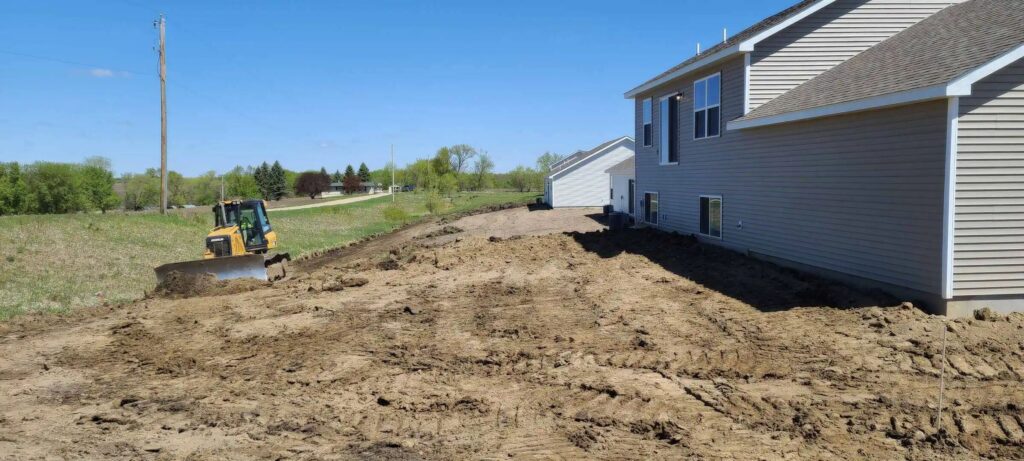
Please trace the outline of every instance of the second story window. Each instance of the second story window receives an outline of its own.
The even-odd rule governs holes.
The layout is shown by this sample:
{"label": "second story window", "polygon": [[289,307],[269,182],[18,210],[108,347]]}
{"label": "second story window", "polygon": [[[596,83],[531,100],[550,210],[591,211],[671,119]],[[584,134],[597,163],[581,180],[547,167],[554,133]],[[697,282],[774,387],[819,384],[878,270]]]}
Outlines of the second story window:
{"label": "second story window", "polygon": [[642,112],[643,110],[642,118],[643,128],[642,138],[643,142],[643,146],[649,147],[652,146],[653,139],[652,122],[653,115],[652,98],[645,98],[642,103],[643,105]]}
{"label": "second story window", "polygon": [[700,139],[719,136],[720,132],[721,107],[721,74],[715,74],[694,82],[694,139]]}
{"label": "second story window", "polygon": [[660,113],[660,143],[659,147],[661,164],[673,164],[678,162],[678,95],[666,96],[660,100],[659,115]]}

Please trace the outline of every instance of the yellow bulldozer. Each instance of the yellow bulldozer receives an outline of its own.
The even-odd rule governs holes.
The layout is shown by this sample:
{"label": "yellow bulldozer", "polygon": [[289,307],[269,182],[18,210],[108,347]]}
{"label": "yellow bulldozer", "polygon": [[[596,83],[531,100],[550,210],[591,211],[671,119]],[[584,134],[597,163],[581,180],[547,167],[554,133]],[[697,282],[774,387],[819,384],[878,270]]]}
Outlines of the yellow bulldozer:
{"label": "yellow bulldozer", "polygon": [[215,218],[215,227],[206,237],[203,259],[166,264],[155,268],[158,283],[163,281],[172,271],[187,274],[213,274],[220,280],[240,278],[252,278],[271,281],[283,278],[287,271],[287,262],[291,259],[288,253],[271,253],[278,245],[277,235],[273,230],[267,215],[265,201],[253,199],[249,200],[227,200],[219,203],[212,208]]}

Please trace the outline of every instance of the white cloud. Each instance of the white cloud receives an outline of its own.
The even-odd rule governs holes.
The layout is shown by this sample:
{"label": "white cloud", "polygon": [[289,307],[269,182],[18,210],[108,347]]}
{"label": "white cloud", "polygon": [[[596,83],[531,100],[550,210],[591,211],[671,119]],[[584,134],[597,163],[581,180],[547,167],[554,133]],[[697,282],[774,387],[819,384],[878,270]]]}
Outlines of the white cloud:
{"label": "white cloud", "polygon": [[100,78],[111,78],[115,76],[115,72],[109,69],[99,68],[94,68],[89,70],[89,74],[93,77]]}

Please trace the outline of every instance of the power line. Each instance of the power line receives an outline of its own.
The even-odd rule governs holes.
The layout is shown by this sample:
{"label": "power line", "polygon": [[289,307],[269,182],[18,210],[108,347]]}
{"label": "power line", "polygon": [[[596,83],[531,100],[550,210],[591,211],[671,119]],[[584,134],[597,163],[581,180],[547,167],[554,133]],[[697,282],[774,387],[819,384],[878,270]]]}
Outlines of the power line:
{"label": "power line", "polygon": [[17,56],[52,62],[79,67],[103,69],[113,71],[142,76],[154,76],[155,74],[131,70],[119,69],[97,64],[91,64],[44,56],[8,50],[0,50],[0,53],[4,54]]}

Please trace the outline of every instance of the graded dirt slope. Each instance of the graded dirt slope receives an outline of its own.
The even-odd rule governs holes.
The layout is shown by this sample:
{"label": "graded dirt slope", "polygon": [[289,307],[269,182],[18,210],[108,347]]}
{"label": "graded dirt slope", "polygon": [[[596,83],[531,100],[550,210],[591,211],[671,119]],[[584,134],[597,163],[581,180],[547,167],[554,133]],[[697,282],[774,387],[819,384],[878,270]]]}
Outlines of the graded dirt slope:
{"label": "graded dirt slope", "polygon": [[[66,317],[24,317],[0,328],[0,458],[243,459],[963,459],[1024,457],[1023,385],[1024,316],[947,323],[879,295],[848,289],[677,237],[649,231],[597,232],[601,225],[573,210],[531,212],[521,208],[405,230],[402,237],[366,245],[381,251],[343,251],[318,264],[303,266],[289,281],[236,294],[175,299],[153,298],[124,307],[99,309]],[[946,366],[945,410],[939,431],[936,417],[940,370]],[[552,220],[588,233],[528,235],[553,231]],[[940,359],[943,329],[947,335],[947,361]]]}

